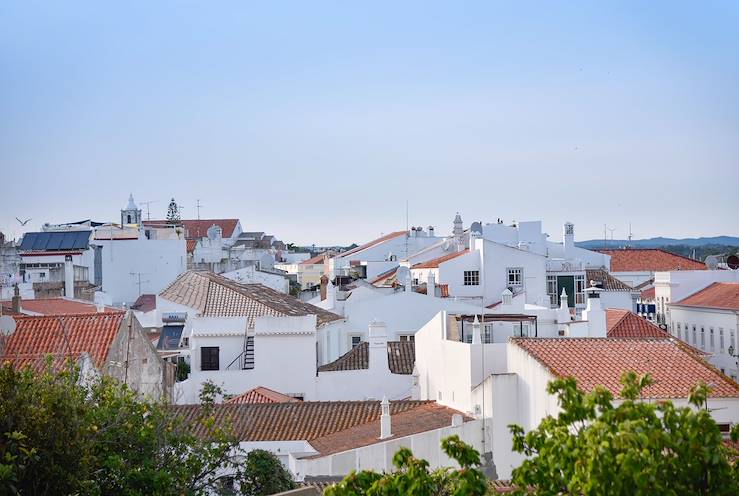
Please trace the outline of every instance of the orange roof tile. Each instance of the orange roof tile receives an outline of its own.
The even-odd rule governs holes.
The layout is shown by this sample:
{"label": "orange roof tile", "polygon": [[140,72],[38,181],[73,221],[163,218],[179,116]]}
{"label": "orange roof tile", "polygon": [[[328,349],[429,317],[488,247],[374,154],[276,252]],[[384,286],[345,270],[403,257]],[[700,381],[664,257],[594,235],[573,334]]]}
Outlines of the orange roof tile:
{"label": "orange roof tile", "polygon": [[620,396],[621,385],[620,379],[623,372],[633,371],[639,374],[650,373],[655,382],[644,390],[644,396],[652,398],[687,398],[693,385],[704,382],[712,387],[711,397],[739,397],[739,385],[711,366],[700,357],[672,339],[577,338],[511,338],[511,342],[526,351],[557,377],[573,376],[582,390],[591,392],[597,385],[602,385],[616,397]]}
{"label": "orange roof tile", "polygon": [[667,339],[671,337],[670,334],[660,328],[647,320],[627,310],[619,309],[606,309],[607,335],[610,338],[658,338]]}
{"label": "orange roof tile", "polygon": [[716,282],[673,305],[720,309],[739,311],[739,283],[731,282]]}
{"label": "orange roof tile", "polygon": [[464,250],[447,254],[427,261],[414,264],[411,268],[415,269],[432,268],[438,268],[440,264],[441,264],[465,254],[469,253],[469,249],[464,249]]}
{"label": "orange roof tile", "polygon": [[[412,374],[415,361],[415,346],[413,341],[389,341],[387,343],[388,365],[391,373],[408,375]],[[369,369],[369,345],[367,341],[362,342],[334,361],[319,367],[318,372],[326,372]]]}
{"label": "orange roof tile", "polygon": [[399,267],[395,267],[380,274],[373,279],[369,281],[369,283],[378,286],[391,285],[395,283],[395,278],[398,268]]}
{"label": "orange roof tile", "polygon": [[655,287],[651,287],[642,291],[640,294],[640,298],[643,300],[651,300],[655,299],[656,295],[656,289]]}
{"label": "orange roof tile", "polygon": [[[368,401],[303,402],[299,401],[286,403],[219,404],[214,407],[215,422],[230,422],[236,435],[242,441],[306,440],[318,450],[321,456],[379,442],[380,401]],[[452,416],[461,412],[437,404],[432,401],[401,400],[390,402],[393,436],[397,438],[450,425]],[[203,428],[193,421],[200,412],[200,405],[181,405],[171,407],[174,413],[182,415],[185,421],[195,427],[195,434],[203,435]]]}
{"label": "orange roof tile", "polygon": [[352,255],[374,246],[383,242],[403,235],[407,235],[408,231],[396,231],[383,236],[364,244],[342,253],[338,254],[335,256],[343,258],[347,256]]}
{"label": "orange roof tile", "polygon": [[197,243],[198,239],[187,239],[186,242],[186,252],[189,253],[194,253]]}
{"label": "orange roof tile", "polygon": [[[86,313],[97,313],[97,308],[94,303],[86,301],[59,297],[60,298],[37,299],[25,299],[21,300],[21,313],[28,312],[32,314],[45,315],[64,315]],[[107,306],[103,308],[105,312],[116,312],[121,310]],[[11,303],[8,301],[2,301],[3,308],[10,307]]]}
{"label": "orange roof tile", "polygon": [[301,401],[296,398],[288,396],[265,387],[260,386],[247,391],[239,395],[233,397],[224,402],[225,403],[235,404],[248,403],[280,403]]}
{"label": "orange roof tile", "polygon": [[692,259],[671,253],[661,249],[634,249],[630,248],[613,250],[605,249],[596,251],[606,254],[611,257],[611,264],[610,268],[611,272],[648,272],[665,271],[688,270],[706,270],[705,264]]}
{"label": "orange roof tile", "polygon": [[325,253],[320,254],[299,263],[299,265],[320,265],[324,264]]}
{"label": "orange roof tile", "polygon": [[50,316],[26,316],[16,317],[17,329],[6,341],[2,361],[8,360],[18,367],[29,365],[34,368],[42,367],[47,354],[54,355],[54,365],[59,366],[68,358],[75,360],[83,353],[88,353],[96,366],[101,367],[107,358],[112,343],[120,328],[124,318],[124,312],[113,312]]}
{"label": "orange roof tile", "polygon": [[[207,230],[214,224],[221,227],[223,237],[227,238],[231,237],[240,219],[202,219],[200,220],[182,220],[179,222],[186,230],[185,235],[187,239],[195,239],[207,237]],[[144,226],[153,227],[171,225],[167,220],[146,220],[142,222]]]}

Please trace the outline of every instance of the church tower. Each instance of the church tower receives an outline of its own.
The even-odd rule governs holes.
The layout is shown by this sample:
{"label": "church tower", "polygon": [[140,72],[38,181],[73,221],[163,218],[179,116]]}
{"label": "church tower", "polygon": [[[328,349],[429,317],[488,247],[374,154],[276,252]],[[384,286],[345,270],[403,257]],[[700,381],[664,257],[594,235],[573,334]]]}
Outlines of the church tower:
{"label": "church tower", "polygon": [[134,224],[140,224],[142,219],[141,218],[141,211],[134,202],[132,194],[129,197],[128,204],[125,209],[121,209],[121,225]]}
{"label": "church tower", "polygon": [[453,222],[453,229],[452,233],[455,240],[458,246],[462,246],[464,237],[463,222],[458,211]]}

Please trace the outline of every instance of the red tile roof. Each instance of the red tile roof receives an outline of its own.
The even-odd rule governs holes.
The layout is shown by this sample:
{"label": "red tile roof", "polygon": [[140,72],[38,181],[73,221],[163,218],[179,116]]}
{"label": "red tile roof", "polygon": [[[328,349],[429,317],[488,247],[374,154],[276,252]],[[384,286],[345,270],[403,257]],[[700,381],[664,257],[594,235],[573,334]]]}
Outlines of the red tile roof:
{"label": "red tile roof", "polygon": [[148,312],[156,309],[156,295],[152,294],[141,294],[137,299],[131,306],[131,309],[143,312]]}
{"label": "red tile roof", "polygon": [[586,269],[586,279],[588,286],[591,281],[595,281],[597,285],[607,291],[633,291],[633,288],[614,277],[603,269]]}
{"label": "red tile roof", "polygon": [[658,338],[667,339],[671,337],[670,334],[660,328],[647,320],[627,310],[619,309],[606,309],[607,336],[610,338]]}
{"label": "red tile roof", "polygon": [[[391,341],[387,343],[388,365],[391,373],[408,375],[412,374],[415,361],[415,351],[414,342],[410,341]],[[369,369],[369,344],[365,340],[334,361],[319,367],[318,372],[327,372]]]}
{"label": "red tile roof", "polygon": [[[185,229],[185,233],[186,239],[195,239],[207,237],[207,230],[214,224],[221,227],[223,237],[228,238],[232,236],[236,227],[240,219],[202,219],[200,220],[181,220],[180,223]],[[165,220],[145,220],[142,225],[150,227],[167,226],[172,225]]]}
{"label": "red tile roof", "polygon": [[716,282],[673,305],[720,309],[739,311],[739,283],[731,282]]}
{"label": "red tile roof", "polygon": [[705,264],[682,256],[671,253],[661,249],[623,249],[609,250],[605,249],[596,251],[611,256],[611,264],[610,268],[611,272],[647,272],[666,271],[689,270],[706,270]]}
{"label": "red tile roof", "polygon": [[383,236],[364,244],[342,253],[338,254],[337,257],[345,258],[350,255],[353,255],[383,242],[390,240],[403,235],[407,235],[408,231],[396,231]]}
{"label": "red tile roof", "polygon": [[[40,315],[63,315],[87,313],[96,313],[97,309],[95,304],[87,301],[58,297],[60,298],[36,299],[25,299],[21,300],[21,313],[27,312],[31,314]],[[121,310],[107,306],[103,308],[105,312],[116,312]],[[11,301],[2,301],[3,309],[11,306]]]}
{"label": "red tile roof", "polygon": [[650,373],[655,382],[644,390],[644,397],[657,398],[687,398],[693,385],[704,382],[712,387],[711,397],[739,397],[739,385],[673,339],[576,338],[511,338],[511,342],[526,351],[557,377],[573,376],[582,390],[591,392],[597,385],[602,385],[618,398],[622,387],[620,379],[623,372],[633,371],[639,374]]}
{"label": "red tile roof", "polygon": [[656,289],[655,287],[651,287],[642,291],[640,294],[640,298],[643,300],[654,300],[656,296]]}
{"label": "red tile roof", "polygon": [[[214,415],[217,422],[230,422],[235,433],[241,441],[267,441],[300,440],[308,441],[322,456],[379,442],[380,401],[299,402],[284,403],[238,404],[221,404],[215,406]],[[461,413],[430,401],[390,401],[393,437],[397,438],[451,425],[452,415]],[[199,415],[201,407],[197,405],[171,406],[173,412],[182,415],[187,423],[194,426],[196,435],[204,435],[203,428],[193,420]]]}
{"label": "red tile roof", "polygon": [[197,243],[198,239],[187,239],[186,242],[186,252],[189,253],[194,253]]}
{"label": "red tile roof", "polygon": [[396,274],[399,267],[395,267],[391,269],[380,274],[369,282],[374,285],[379,287],[384,286],[392,285],[396,282]]}
{"label": "red tile roof", "polygon": [[2,361],[8,360],[18,367],[29,365],[34,368],[43,367],[45,356],[49,354],[54,356],[54,366],[58,367],[68,358],[75,360],[83,353],[88,353],[96,366],[100,368],[106,360],[115,337],[118,333],[125,315],[123,312],[34,317],[28,316],[15,317],[18,329],[7,339]]}
{"label": "red tile roof", "polygon": [[414,264],[411,268],[415,269],[434,268],[438,268],[440,264],[441,264],[465,254],[469,253],[469,248],[461,251],[450,253],[427,261]]}
{"label": "red tile roof", "polygon": [[324,264],[325,253],[320,254],[299,263],[299,265],[320,265]]}
{"label": "red tile roof", "polygon": [[232,397],[223,403],[236,404],[270,403],[296,402],[301,401],[296,398],[288,396],[265,387],[260,386],[247,391],[239,395]]}
{"label": "red tile roof", "polygon": [[336,314],[303,302],[292,296],[278,292],[261,284],[242,284],[208,271],[190,270],[181,275],[160,293],[161,297],[178,304],[194,308],[203,316],[218,317],[248,317],[251,326],[258,316],[295,316],[316,315],[319,326],[342,318]]}

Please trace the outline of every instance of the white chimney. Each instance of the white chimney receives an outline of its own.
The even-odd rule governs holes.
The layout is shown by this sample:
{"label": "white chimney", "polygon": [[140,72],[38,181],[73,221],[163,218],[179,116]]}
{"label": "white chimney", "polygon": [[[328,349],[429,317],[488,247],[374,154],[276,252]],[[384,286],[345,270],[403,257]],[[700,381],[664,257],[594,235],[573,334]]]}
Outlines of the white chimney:
{"label": "white chimney", "polygon": [[381,416],[380,420],[381,424],[380,435],[379,439],[386,439],[392,436],[391,422],[390,409],[389,410],[390,405],[389,402],[384,395],[381,404]]}
{"label": "white chimney", "polygon": [[501,302],[503,306],[508,306],[512,305],[512,302],[513,294],[507,287],[501,294]]}
{"label": "white chimney", "polygon": [[434,227],[432,226],[428,226],[428,236],[430,237],[434,237],[435,233],[434,231]]}
{"label": "white chimney", "polygon": [[72,260],[72,255],[65,255],[64,276],[65,280],[64,287],[64,293],[66,297],[70,298],[74,298],[74,266]]}
{"label": "white chimney", "polygon": [[369,357],[369,369],[376,370],[385,372],[389,371],[387,343],[387,328],[385,323],[374,320],[368,325]]}
{"label": "white chimney", "polygon": [[563,236],[564,258],[573,258],[574,238],[574,223],[566,222],[563,227]]}
{"label": "white chimney", "polygon": [[434,270],[430,270],[428,274],[427,283],[427,295],[433,297],[437,296],[436,295],[436,286],[435,277],[433,271]]}
{"label": "white chimney", "polygon": [[569,308],[568,305],[568,296],[566,292],[565,288],[563,288],[560,298],[560,305],[557,311],[557,317],[558,323],[563,323],[571,321]]}
{"label": "white chimney", "polygon": [[588,337],[607,337],[606,322],[606,316],[605,311],[602,307],[600,299],[600,293],[604,290],[595,286],[595,282],[591,280],[591,286],[585,290],[588,296],[586,311],[583,312],[583,320],[588,321]]}
{"label": "white chimney", "polygon": [[472,335],[472,345],[478,345],[482,342],[481,338],[481,334],[480,323],[476,314],[475,316],[472,328],[473,328]]}
{"label": "white chimney", "polygon": [[414,364],[412,375],[411,398],[413,400],[420,400],[420,389],[419,380],[420,374],[416,364]]}

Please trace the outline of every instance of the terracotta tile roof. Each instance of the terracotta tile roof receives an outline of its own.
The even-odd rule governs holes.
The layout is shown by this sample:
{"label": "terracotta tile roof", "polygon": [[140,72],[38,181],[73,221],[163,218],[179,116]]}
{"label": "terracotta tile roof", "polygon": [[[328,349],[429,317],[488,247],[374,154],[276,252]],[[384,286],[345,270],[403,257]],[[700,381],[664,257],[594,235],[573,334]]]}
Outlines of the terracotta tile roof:
{"label": "terracotta tile roof", "polygon": [[288,396],[265,387],[260,386],[247,391],[239,395],[235,396],[224,402],[224,403],[235,404],[271,403],[275,403],[294,402],[301,401],[296,398]]}
{"label": "terracotta tile roof", "polygon": [[739,283],[731,282],[716,282],[703,289],[673,305],[720,309],[739,311]]}
{"label": "terracotta tile roof", "polygon": [[[262,441],[306,440],[323,455],[334,453],[379,442],[380,401],[301,402],[283,403],[239,404],[216,404],[214,413],[217,423],[230,422],[238,438],[243,442]],[[396,438],[451,425],[451,417],[459,412],[430,401],[403,400],[390,402],[393,434]],[[173,412],[182,415],[187,423],[195,426],[195,434],[203,435],[203,429],[194,422],[200,411],[200,405],[181,405],[171,407]]]}
{"label": "terracotta tile roof", "polygon": [[350,255],[353,255],[383,242],[390,240],[403,235],[407,235],[408,231],[396,231],[383,236],[364,244],[342,253],[335,255],[338,257],[344,258]]}
{"label": "terracotta tile roof", "polygon": [[661,249],[621,249],[611,250],[605,249],[596,251],[611,256],[611,264],[610,268],[611,272],[648,272],[665,271],[688,270],[706,270],[705,264],[682,256],[671,253]]}
{"label": "terracotta tile roof", "polygon": [[[415,349],[413,341],[391,341],[387,343],[388,363],[391,373],[408,375],[412,374],[415,361]],[[326,372],[356,370],[369,369],[369,344],[365,341],[356,346],[333,362],[323,365],[318,368],[318,372]]]}
{"label": "terracotta tile roof", "polygon": [[148,312],[152,310],[156,309],[156,295],[152,294],[141,294],[137,299],[131,306],[131,309],[143,312]]}
{"label": "terracotta tile roof", "polygon": [[391,269],[380,274],[368,282],[371,284],[379,287],[384,286],[392,286],[396,281],[396,274],[399,267],[395,267]]}
{"label": "terracotta tile roof", "polygon": [[324,264],[325,253],[320,254],[299,263],[299,265],[320,265]]}
{"label": "terracotta tile roof", "polygon": [[603,269],[586,269],[586,284],[589,285],[590,281],[594,281],[606,291],[633,291],[633,288],[614,277]]}
{"label": "terracotta tile roof", "polygon": [[[96,313],[97,309],[96,305],[88,301],[57,297],[59,298],[37,299],[25,299],[21,300],[21,313],[27,312],[31,314],[42,315],[63,315],[87,313]],[[108,306],[104,307],[104,312],[117,312],[121,310]],[[6,307],[11,308],[11,301],[3,301],[2,304],[4,314]]]}
{"label": "terracotta tile roof", "polygon": [[17,330],[7,339],[2,361],[9,360],[17,367],[30,366],[34,368],[44,367],[44,357],[48,354],[54,355],[54,366],[59,367],[68,358],[75,360],[83,353],[88,353],[96,366],[100,368],[107,358],[111,345],[123,322],[124,312],[113,312],[54,316],[16,316]]}
{"label": "terracotta tile roof", "polygon": [[511,338],[511,342],[523,349],[550,371],[554,375],[560,377],[572,376],[576,379],[580,388],[585,391],[591,391],[598,385],[602,385],[618,398],[621,390],[620,378],[623,372],[633,371],[639,374],[650,373],[655,383],[644,390],[644,396],[654,398],[686,398],[694,385],[702,381],[713,387],[710,397],[739,397],[739,385],[707,363],[697,355],[672,339],[577,338]]}
{"label": "terracotta tile roof", "polygon": [[606,309],[607,337],[612,338],[657,338],[668,339],[672,336],[668,333],[649,321],[627,310],[619,309]]}
{"label": "terracotta tile roof", "polygon": [[461,251],[451,253],[429,260],[415,264],[411,268],[413,269],[438,268],[440,264],[469,253],[469,248]]}
{"label": "terracotta tile roof", "polygon": [[[185,235],[187,239],[195,239],[207,237],[207,230],[214,224],[221,227],[223,238],[230,238],[239,222],[239,219],[202,219],[200,220],[181,220],[180,223],[186,230]],[[144,226],[150,227],[165,226],[172,225],[165,220],[147,220],[142,222]]]}
{"label": "terracotta tile roof", "polygon": [[641,300],[654,300],[656,297],[656,287],[652,287],[641,291],[640,296]]}
{"label": "terracotta tile roof", "polygon": [[189,253],[194,253],[197,243],[198,239],[187,239],[186,242],[186,252]]}
{"label": "terracotta tile roof", "polygon": [[316,315],[319,326],[341,318],[340,316],[317,307],[300,301],[292,296],[278,292],[261,284],[242,284],[208,271],[195,271],[191,270],[182,274],[171,284],[161,292],[160,296],[172,302],[193,308],[201,315],[215,317],[233,317],[240,316],[249,318],[249,324],[253,325],[254,319],[260,316],[295,316]]}

